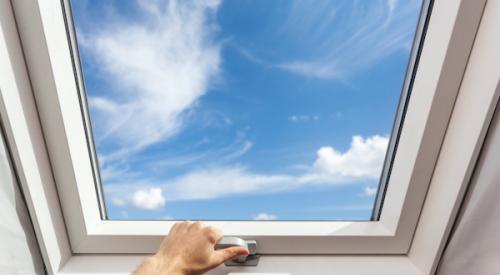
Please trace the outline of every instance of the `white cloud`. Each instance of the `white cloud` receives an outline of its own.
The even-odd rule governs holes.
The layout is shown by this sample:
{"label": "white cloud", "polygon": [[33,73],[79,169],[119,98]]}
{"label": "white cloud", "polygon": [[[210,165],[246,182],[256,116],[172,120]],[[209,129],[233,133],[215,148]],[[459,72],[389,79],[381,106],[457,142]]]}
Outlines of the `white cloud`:
{"label": "white cloud", "polygon": [[250,141],[246,140],[242,143],[242,144],[241,148],[233,152],[226,154],[223,158],[227,160],[235,159],[246,154],[249,150],[253,147],[254,143]]}
{"label": "white cloud", "polygon": [[[106,166],[100,168],[100,176],[103,182],[106,182],[111,181],[118,178],[131,178],[135,177],[140,176],[140,173],[136,172],[130,171],[125,167],[118,167],[114,165],[106,165]],[[103,158],[99,156],[99,160],[102,162]]]}
{"label": "white cloud", "polygon": [[293,181],[293,177],[285,175],[268,175],[252,173],[241,167],[215,167],[213,168],[194,171],[172,180],[163,185],[165,190],[171,200],[211,199],[221,197],[240,194],[259,193],[273,192],[292,187],[285,184]]}
{"label": "white cloud", "polygon": [[334,63],[324,63],[324,61],[292,61],[292,62],[280,64],[275,67],[279,68],[290,72],[308,77],[314,78],[327,79],[345,77],[341,73],[340,69],[335,68]]}
{"label": "white cloud", "polygon": [[365,139],[360,136],[353,136],[349,150],[344,153],[342,153],[329,146],[320,148],[317,152],[318,157],[314,165],[317,168],[321,171],[326,173],[335,178],[355,178],[378,179],[380,175],[382,168],[388,143],[388,138],[376,135]]}
{"label": "white cloud", "polygon": [[170,201],[211,199],[230,196],[240,195],[272,193],[291,190],[314,185],[324,185],[357,184],[377,180],[380,174],[383,165],[385,153],[388,142],[388,138],[376,135],[366,138],[359,136],[353,136],[350,148],[343,153],[331,147],[323,147],[317,151],[317,160],[307,167],[304,172],[297,174],[263,174],[255,173],[242,166],[218,166],[192,171],[166,182],[143,183],[137,182],[126,184],[116,184],[105,186],[106,192],[113,196],[127,196],[131,189],[161,187],[164,193],[168,195]]}
{"label": "white cloud", "polygon": [[[238,139],[233,143],[221,148],[203,150],[196,153],[183,153],[176,155],[175,153],[167,157],[163,155],[156,158],[150,158],[146,164],[147,168],[152,170],[159,171],[170,169],[174,167],[180,167],[196,164],[203,164],[208,162],[212,165],[231,162],[249,152],[252,148],[254,144],[252,141],[248,140],[244,137],[240,140]],[[111,171],[106,173],[107,175],[111,175],[116,179],[119,174],[113,173]],[[133,173],[129,173],[125,170],[121,173],[131,175],[132,177],[137,176]],[[208,139],[203,139],[198,145],[210,142]],[[110,176],[107,180],[112,180]],[[105,168],[106,171],[110,169]]]}
{"label": "white cloud", "polygon": [[111,198],[112,205],[113,204],[117,206],[122,206],[126,205],[126,201],[123,199],[118,197],[115,197]]}
{"label": "white cloud", "polygon": [[99,97],[89,97],[89,103],[94,112],[97,142],[108,142],[118,148],[125,148],[129,151],[138,150],[149,145],[169,138],[180,130],[184,113],[195,105],[197,101],[207,90],[219,73],[221,45],[214,38],[217,31],[215,16],[220,0],[150,1],[140,0],[138,4],[142,13],[141,20],[115,20],[119,23],[111,23],[94,33],[84,33],[85,41],[83,49],[92,55],[97,67],[112,86],[112,90]]}
{"label": "white cloud", "polygon": [[[291,33],[298,33],[299,39],[306,40],[315,48],[303,47],[307,52],[301,54],[305,57],[283,62],[273,66],[293,73],[313,78],[345,80],[355,73],[369,67],[383,58],[403,50],[407,51],[411,46],[416,24],[416,19],[420,6],[420,1],[414,0],[403,1],[387,0],[359,1],[348,1],[345,5],[340,5],[335,1],[320,1],[311,6],[309,1],[299,0],[293,2],[286,27]],[[308,13],[302,12],[307,8]]]}
{"label": "white cloud", "polygon": [[260,213],[253,217],[253,220],[267,221],[272,220],[276,220],[278,216],[266,213]]}
{"label": "white cloud", "polygon": [[317,115],[291,115],[293,116],[289,116],[288,120],[292,122],[304,122],[313,121],[317,121],[321,118]]}
{"label": "white cloud", "polygon": [[361,194],[362,197],[371,197],[376,195],[377,193],[377,188],[375,187],[368,187],[368,186],[364,188],[362,193]]}
{"label": "white cloud", "polygon": [[165,205],[165,199],[162,193],[162,188],[148,188],[150,189],[139,190],[135,191],[133,195],[132,200],[133,206],[140,209],[149,210],[157,210]]}

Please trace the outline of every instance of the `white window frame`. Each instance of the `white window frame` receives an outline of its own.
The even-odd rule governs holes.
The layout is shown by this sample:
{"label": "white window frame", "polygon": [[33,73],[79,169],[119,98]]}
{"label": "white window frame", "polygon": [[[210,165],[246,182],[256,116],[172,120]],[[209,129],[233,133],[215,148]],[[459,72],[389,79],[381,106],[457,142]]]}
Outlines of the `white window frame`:
{"label": "white window frame", "polygon": [[[486,0],[449,0],[434,2],[427,32],[404,121],[379,221],[360,222],[208,222],[224,230],[226,234],[255,239],[259,242],[259,252],[265,254],[256,271],[284,271],[291,266],[280,254],[323,254],[313,258],[297,255],[295,261],[306,265],[297,267],[299,274],[309,274],[308,262],[314,261],[320,266],[334,265],[340,274],[364,274],[430,274],[434,268],[474,165],[498,97],[499,89],[485,89],[483,93],[476,93],[473,87],[461,85],[473,44]],[[103,272],[107,270],[127,273],[145,256],[128,254],[153,253],[173,222],[169,221],[106,221],[101,218],[92,158],[89,152],[86,130],[80,107],[80,76],[68,42],[68,29],[65,22],[62,1],[45,0],[1,1],[0,66],[0,115],[18,178],[27,201],[47,268],[52,274]],[[486,86],[490,81],[478,82],[489,75],[472,72],[471,80]],[[224,274],[228,269],[220,268],[213,274]],[[447,197],[438,193],[446,189]],[[324,254],[339,255],[330,258]]]}

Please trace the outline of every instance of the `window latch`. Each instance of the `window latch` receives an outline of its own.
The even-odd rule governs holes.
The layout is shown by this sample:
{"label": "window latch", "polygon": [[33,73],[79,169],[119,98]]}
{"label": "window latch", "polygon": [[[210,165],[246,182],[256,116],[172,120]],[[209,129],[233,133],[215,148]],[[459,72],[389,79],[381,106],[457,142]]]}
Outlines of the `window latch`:
{"label": "window latch", "polygon": [[237,237],[233,237],[225,236],[221,238],[215,246],[216,251],[217,250],[235,246],[238,246],[247,248],[249,252],[249,256],[239,256],[235,258],[226,261],[223,263],[227,266],[257,266],[259,259],[260,255],[257,255],[257,242],[254,240],[244,240]]}

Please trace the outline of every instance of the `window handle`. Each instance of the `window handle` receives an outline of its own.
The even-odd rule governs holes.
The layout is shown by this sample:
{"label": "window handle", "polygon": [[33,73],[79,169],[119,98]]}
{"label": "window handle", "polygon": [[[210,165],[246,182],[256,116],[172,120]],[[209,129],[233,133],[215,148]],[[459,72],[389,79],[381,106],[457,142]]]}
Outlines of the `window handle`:
{"label": "window handle", "polygon": [[219,240],[215,246],[215,250],[224,249],[230,247],[238,246],[247,248],[249,252],[249,256],[238,256],[233,259],[225,261],[225,266],[256,266],[260,257],[257,253],[257,242],[254,240],[246,240],[236,237],[228,236],[224,236]]}

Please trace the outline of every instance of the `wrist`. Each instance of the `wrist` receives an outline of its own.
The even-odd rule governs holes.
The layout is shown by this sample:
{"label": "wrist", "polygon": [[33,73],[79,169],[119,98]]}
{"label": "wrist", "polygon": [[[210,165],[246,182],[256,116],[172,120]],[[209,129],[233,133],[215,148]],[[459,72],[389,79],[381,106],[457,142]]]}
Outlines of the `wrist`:
{"label": "wrist", "polygon": [[169,258],[165,256],[156,254],[147,259],[144,263],[144,267],[147,269],[140,269],[149,271],[141,274],[150,274],[173,275],[186,275],[183,269],[181,264],[175,259]]}

